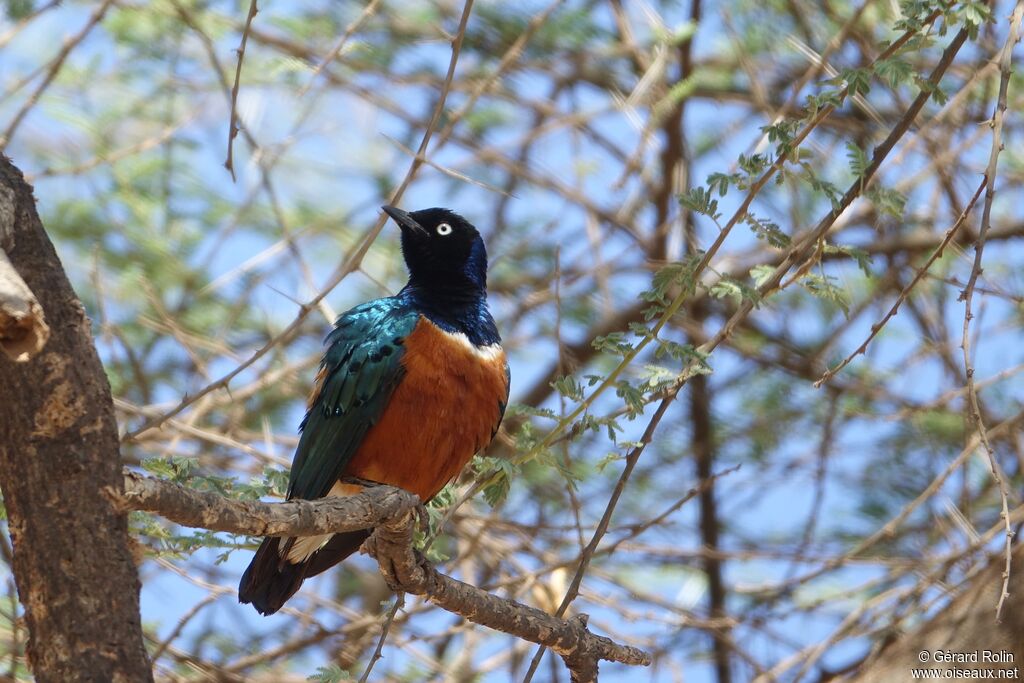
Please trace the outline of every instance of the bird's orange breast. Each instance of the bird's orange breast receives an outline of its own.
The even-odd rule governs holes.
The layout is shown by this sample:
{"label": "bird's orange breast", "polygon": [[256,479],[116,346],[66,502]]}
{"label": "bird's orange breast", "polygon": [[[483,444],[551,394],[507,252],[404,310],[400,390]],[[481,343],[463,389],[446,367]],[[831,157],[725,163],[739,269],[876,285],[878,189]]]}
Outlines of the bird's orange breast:
{"label": "bird's orange breast", "polygon": [[474,347],[465,336],[447,333],[425,318],[421,318],[414,330],[405,340],[405,352],[402,358],[405,374],[377,424],[371,428],[345,470],[346,475],[397,486],[416,494],[426,502],[460,472],[473,455],[489,443],[499,423],[508,392],[505,354],[499,346]]}

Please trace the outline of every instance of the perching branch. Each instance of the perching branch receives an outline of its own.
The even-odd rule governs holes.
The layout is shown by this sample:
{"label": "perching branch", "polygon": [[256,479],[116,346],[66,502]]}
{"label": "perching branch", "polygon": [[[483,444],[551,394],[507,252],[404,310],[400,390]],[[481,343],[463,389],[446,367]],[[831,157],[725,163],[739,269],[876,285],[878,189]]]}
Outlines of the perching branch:
{"label": "perching branch", "polygon": [[257,536],[305,536],[359,530],[376,526],[419,505],[419,498],[402,490],[384,486],[374,487],[359,496],[333,497],[315,501],[296,500],[283,503],[232,500],[213,492],[200,491],[169,481],[156,479],[125,471],[125,489],[121,501],[123,509],[153,512],[182,525],[210,530]]}
{"label": "perching branch", "polygon": [[470,621],[546,647],[563,657],[574,683],[596,682],[600,660],[647,666],[652,662],[650,654],[589,632],[585,614],[565,620],[537,609],[487,592],[442,574],[412,549],[419,499],[406,491],[386,486],[373,487],[358,495],[317,500],[276,503],[231,500],[213,492],[197,491],[176,483],[125,472],[124,495],[111,491],[125,509],[151,511],[179,524],[212,530],[254,535],[301,536],[377,527],[375,532],[364,545],[364,551],[376,559],[391,589],[425,597],[430,602]]}

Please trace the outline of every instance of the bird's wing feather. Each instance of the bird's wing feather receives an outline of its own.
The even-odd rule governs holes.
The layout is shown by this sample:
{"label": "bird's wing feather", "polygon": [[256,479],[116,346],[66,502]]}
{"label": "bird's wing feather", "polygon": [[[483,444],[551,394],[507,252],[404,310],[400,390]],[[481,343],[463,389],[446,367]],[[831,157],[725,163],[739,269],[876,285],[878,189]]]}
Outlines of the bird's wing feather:
{"label": "bird's wing feather", "polygon": [[405,372],[400,359],[404,353],[404,340],[416,326],[419,314],[393,297],[369,302],[342,314],[326,341],[327,347],[307,413],[301,425],[301,436],[294,458],[289,481],[288,498],[313,499],[325,496],[341,475],[368,431],[379,419]]}
{"label": "bird's wing feather", "polygon": [[493,438],[497,433],[502,421],[507,408],[509,395],[510,395],[511,377],[510,367],[506,359],[504,367],[505,379],[505,388],[504,399],[499,402],[499,412],[498,419],[493,428],[491,436]]}

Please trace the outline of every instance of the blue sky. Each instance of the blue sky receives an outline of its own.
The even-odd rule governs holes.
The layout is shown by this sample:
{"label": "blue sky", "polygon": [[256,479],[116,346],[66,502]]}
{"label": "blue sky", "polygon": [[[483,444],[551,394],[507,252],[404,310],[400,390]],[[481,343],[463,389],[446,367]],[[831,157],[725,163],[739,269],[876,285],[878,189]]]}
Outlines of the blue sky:
{"label": "blue sky", "polygon": [[[281,202],[290,208],[307,203],[323,206],[339,229],[303,242],[315,284],[325,282],[343,254],[376,218],[380,201],[374,174],[400,179],[410,160],[388,139],[402,139],[406,128],[400,120],[353,95],[323,94],[316,87],[299,100],[293,86],[259,86],[243,81],[238,113],[265,147],[288,143],[287,156],[272,177]],[[135,98],[145,91],[146,73],[129,89],[103,78],[123,66],[100,30],[73,54],[76,67],[91,63],[98,80],[83,88],[66,83],[31,113],[8,151],[27,173],[44,160],[64,161],[88,153],[91,107],[115,97]],[[739,483],[723,500],[722,518],[729,521],[724,548],[738,551],[740,538],[783,538],[801,527],[814,496],[810,469],[789,477],[784,470],[769,468],[769,480],[758,486],[758,468],[748,465],[731,477]],[[223,169],[228,111],[220,92],[208,91],[181,98],[176,113],[185,122],[179,138],[190,143],[186,184],[203,185],[230,203],[241,204],[261,181],[243,139],[235,140],[237,183]],[[848,485],[864,485],[866,455],[895,424],[867,415],[836,435],[834,469],[825,488],[822,529],[873,532],[876,523],[859,515]],[[846,373],[855,373],[866,363],[907,397],[925,401],[946,389],[948,381],[934,357],[917,360],[918,332],[902,315],[892,321],[864,358],[856,360]],[[626,201],[633,186],[610,192],[621,170],[600,149],[586,150],[586,173],[578,173],[572,135],[549,135],[530,167],[579,185],[582,192],[613,207]],[[737,155],[751,150],[761,135],[740,106],[694,101],[687,107],[687,128],[695,140],[735,128],[717,152],[694,162],[694,179],[731,167]],[[544,238],[577,260],[587,253],[587,246],[572,242],[585,213],[539,189],[524,186],[513,200],[512,219],[525,224],[553,224]],[[404,278],[394,247],[395,230],[388,226],[365,258],[365,274],[350,276],[326,299],[337,312],[367,298],[393,293]],[[81,25],[91,8],[75,3],[32,24],[6,48],[0,76],[6,84],[52,52],[53,38]],[[496,198],[480,187],[458,183],[426,166],[401,203],[409,209],[444,203],[467,215],[489,238],[488,212]],[[144,567],[143,618],[164,634],[208,592],[150,562]],[[976,356],[978,377],[986,377],[1022,361],[1018,330],[993,322],[1012,319],[1012,303],[987,297]],[[313,293],[298,274],[272,258],[260,270],[272,272],[255,298],[270,329],[280,329],[296,315],[295,300],[306,301]],[[629,580],[676,604],[697,605],[704,599],[700,574],[686,565],[673,572],[637,566]],[[530,346],[512,346],[513,399],[531,385],[555,350],[553,341],[533,338],[535,321],[504,332],[509,339],[531,339]],[[182,643],[212,620],[224,628],[264,634],[279,628],[277,618],[261,619],[227,593],[186,629]],[[819,339],[836,318],[826,321],[810,306],[782,316],[783,302],[767,302],[757,321],[798,338]],[[211,280],[264,251],[277,238],[241,229],[208,260]],[[110,179],[101,172],[91,177],[40,179],[36,185],[42,214],[63,198],[91,196]],[[794,642],[816,642],[838,623],[836,612],[795,613],[772,626]],[[784,577],[791,568],[775,560],[729,563],[726,576],[730,586],[748,586]],[[996,261],[986,275],[1006,290],[1020,293],[1019,244],[991,246]],[[599,517],[618,468],[586,480],[584,513],[591,524]],[[431,40],[403,53],[397,73],[421,64],[447,65],[448,44]],[[713,55],[726,40],[721,15],[710,11],[697,31],[696,57]],[[628,150],[637,134],[622,112],[611,110],[597,118],[595,128]],[[813,450],[813,416],[807,416],[808,434],[785,434],[771,458],[787,463]],[[881,574],[879,567],[855,565],[829,576],[814,591],[843,590]],[[679,534],[680,545],[694,546],[697,508],[688,504],[668,530],[650,532],[652,542]],[[488,239],[494,274],[519,266],[513,259],[520,233]],[[450,145],[431,159],[488,181],[489,169],[467,164],[470,152]],[[864,340],[876,316],[866,315],[848,326],[833,349],[837,360]],[[721,392],[714,408],[724,428],[743,414],[743,388]],[[648,286],[648,275],[639,268],[615,279],[614,301],[629,301]],[[713,357],[716,381],[727,382],[751,370],[736,355],[724,350]],[[610,232],[602,243],[602,255],[611,263],[629,263],[633,242],[621,233]],[[663,428],[665,452],[687,443],[681,406],[676,406]],[[789,654],[759,634],[741,632],[754,651],[770,662]],[[860,655],[866,643],[853,641],[829,651],[824,663],[837,668]],[[408,111],[423,112],[432,105],[420,88],[403,87],[399,98]],[[507,87],[525,97],[545,86],[537,76],[518,74],[508,78]],[[866,285],[854,266],[829,266],[844,287],[863,293]],[[258,21],[267,26],[304,6],[262,3]],[[232,586],[250,557],[237,551],[221,567],[223,585]],[[583,110],[607,108],[604,92],[595,91],[558,104]],[[653,621],[622,626],[637,634],[659,629],[682,642],[695,635]],[[783,193],[776,193],[759,204],[758,212],[778,218],[791,215]],[[753,234],[737,231],[728,242],[730,253],[743,254],[759,245]],[[686,681],[713,681],[709,664],[690,660],[685,667]],[[911,195],[908,224],[930,199],[930,183]],[[998,387],[998,404],[1009,405],[1024,398],[1017,383]],[[237,34],[226,31],[217,41],[222,60],[230,65]],[[500,320],[516,309],[521,300],[498,296],[491,302]],[[609,680],[646,680],[646,674],[606,665]],[[289,68],[254,48],[248,67]],[[527,122],[519,122],[485,142],[496,147],[510,142]],[[662,9],[666,24],[678,27],[689,11],[684,5]],[[996,215],[1012,214],[1021,197],[1004,194],[997,199]],[[592,603],[588,607],[598,625],[618,622],[612,611]],[[982,171],[986,150],[985,141],[970,150],[965,162]],[[842,188],[849,179],[844,158],[837,157],[829,171]],[[87,264],[64,257],[79,287],[85,282]],[[619,512],[616,522],[625,522],[648,502],[634,499]],[[324,662],[316,649],[294,667],[310,672]],[[797,384],[791,390],[811,404],[825,392]],[[574,297],[594,290],[592,279],[566,285]],[[961,278],[969,267],[970,253],[950,255]],[[527,492],[515,485],[505,511],[513,513]],[[439,613],[417,624],[443,628],[453,617]],[[954,322],[963,312],[955,296],[948,298],[946,317]],[[715,226],[699,218],[701,240],[707,245],[715,235]],[[725,451],[718,469],[745,459],[745,453]],[[596,593],[612,589],[596,575],[583,585]],[[0,102],[0,121],[6,121],[19,102]],[[565,335],[573,342],[586,326],[568,322]],[[734,193],[721,201],[726,215],[740,200]],[[211,367],[214,373],[227,372],[233,364],[223,359]],[[173,404],[180,396],[167,388],[159,398]],[[188,62],[178,76],[184,80],[197,76]],[[804,216],[809,225],[820,215],[820,204]],[[662,668],[653,680],[674,680],[672,672]],[[911,156],[901,173],[925,163]],[[202,551],[195,559],[205,565],[215,553]],[[975,180],[956,179],[963,193]],[[297,424],[303,407],[295,405],[291,422]],[[312,348],[294,348],[293,358],[312,352]],[[598,409],[611,411],[615,402],[603,400]],[[462,97],[455,92],[448,105],[457,108]],[[865,230],[854,238],[869,241],[875,237]],[[694,485],[689,479],[677,482],[680,491]],[[490,648],[508,647],[506,641],[496,638]],[[315,312],[316,324],[327,330],[327,322]],[[653,447],[642,467],[658,457]],[[474,66],[468,55],[459,69]],[[826,142],[811,140],[819,152]],[[244,356],[257,347],[236,349]]]}

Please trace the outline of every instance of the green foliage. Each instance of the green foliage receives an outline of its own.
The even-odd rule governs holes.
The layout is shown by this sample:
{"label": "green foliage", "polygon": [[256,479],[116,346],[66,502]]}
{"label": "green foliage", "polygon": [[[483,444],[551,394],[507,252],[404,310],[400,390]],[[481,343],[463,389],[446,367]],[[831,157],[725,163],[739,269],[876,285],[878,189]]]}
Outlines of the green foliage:
{"label": "green foliage", "polygon": [[716,282],[709,290],[712,297],[719,299],[730,298],[738,305],[745,301],[751,301],[757,306],[760,302],[761,298],[758,292],[747,284],[729,277],[723,277]]}
{"label": "green foliage", "polygon": [[[245,484],[238,483],[234,478],[207,474],[198,470],[197,458],[175,456],[170,458],[156,458],[144,460],[140,465],[147,473],[197,490],[214,492],[220,495],[237,500],[258,500],[266,496],[284,497],[288,481],[288,472],[272,468],[264,468],[262,478]],[[203,547],[226,550],[217,556],[216,562],[221,563],[227,559],[231,550],[249,546],[250,542],[237,535],[198,530],[188,534],[180,534],[171,531],[169,527],[152,516],[144,513],[133,513],[131,517],[135,532],[149,539],[156,544],[154,550],[159,554],[165,554],[176,557],[186,557]]]}
{"label": "green foliage", "polygon": [[656,104],[653,113],[653,117],[657,120],[662,120],[673,108],[686,99],[695,92],[700,83],[698,76],[695,74],[681,80],[673,85],[663,99]]}
{"label": "green foliage", "polygon": [[783,118],[771,125],[762,127],[761,131],[767,136],[769,142],[776,145],[775,153],[777,158],[791,158],[797,150],[794,146],[794,141],[802,125],[802,120],[795,118]]}
{"label": "green foliage", "polygon": [[889,188],[880,187],[876,185],[873,185],[866,190],[865,195],[869,200],[873,202],[876,208],[879,212],[893,217],[898,219],[903,217],[906,201],[906,197],[897,191]]}
{"label": "green foliage", "polygon": [[288,487],[289,475],[288,471],[264,466],[262,473],[262,479],[250,481],[246,484],[233,483],[232,490],[237,497],[242,500],[256,500],[266,497],[284,498]]}
{"label": "green foliage", "polygon": [[896,57],[877,60],[875,64],[875,73],[892,87],[897,87],[901,85],[906,84],[912,80],[914,75],[914,70],[911,64],[904,60]]}
{"label": "green foliage", "polygon": [[[604,38],[606,31],[586,9],[569,7],[552,13],[535,34],[535,38],[526,45],[527,54],[535,56],[544,56],[556,51],[574,52]],[[484,4],[474,8],[474,17],[478,23],[470,37],[479,45],[486,46],[486,51],[493,55],[503,55],[524,32],[532,15],[520,7],[505,7],[498,5]]]}
{"label": "green foliage", "polygon": [[744,222],[749,226],[758,239],[764,240],[773,247],[781,249],[789,247],[791,241],[789,235],[784,232],[775,222],[760,218],[748,212],[743,217]]}
{"label": "green foliage", "polygon": [[800,279],[800,283],[803,288],[816,297],[822,300],[836,305],[845,315],[849,316],[849,301],[848,294],[838,285],[835,277],[827,275],[809,272]]}
{"label": "green foliage", "polygon": [[9,21],[16,22],[29,16],[35,10],[35,4],[34,0],[6,0],[4,4],[5,13]]}
{"label": "green foliage", "polygon": [[577,485],[581,478],[565,459],[563,454],[556,454],[552,451],[547,451],[539,456],[532,465],[541,467],[547,472],[553,472],[557,474],[562,482],[575,492],[579,489]]}
{"label": "green foliage", "polygon": [[718,211],[718,201],[712,197],[711,192],[703,187],[698,186],[691,188],[688,192],[681,194],[678,198],[680,203],[684,208],[709,217],[716,221],[721,215]]}
{"label": "green foliage", "polygon": [[699,373],[711,373],[711,367],[708,362],[708,354],[697,350],[692,344],[675,342],[671,340],[658,338],[654,356],[656,360],[666,357],[679,361],[684,368],[696,368]]}
{"label": "green foliage", "polygon": [[[739,184],[743,182],[741,174],[733,173],[728,174],[720,172],[716,172],[709,175],[706,181],[709,193],[717,191],[720,197],[724,197],[727,193],[731,185],[736,185],[741,189],[745,189]],[[771,132],[768,137],[772,139]]]}
{"label": "green foliage", "polygon": [[511,122],[510,113],[503,108],[496,106],[482,107],[470,112],[463,120],[464,124],[469,128],[472,135],[476,137],[483,137],[490,131],[502,128]]}
{"label": "green foliage", "polygon": [[846,84],[847,89],[849,96],[860,95],[865,95],[869,92],[871,79],[872,74],[870,70],[861,68],[855,69],[846,69],[841,72],[840,80]]}
{"label": "green foliage", "polygon": [[168,479],[177,483],[188,483],[192,478],[194,469],[196,465],[196,459],[191,457],[176,456],[166,459],[153,458],[142,461],[141,465],[144,470],[157,477]]}
{"label": "green foliage", "polygon": [[940,85],[933,83],[919,76],[915,76],[914,82],[923,92],[927,92],[935,103],[940,106],[945,105],[948,100],[948,96]]}
{"label": "green foliage", "polygon": [[599,352],[625,357],[633,349],[633,345],[627,340],[626,333],[622,332],[613,332],[608,335],[596,337],[592,342],[592,346]]}
{"label": "green foliage", "polygon": [[[447,512],[458,499],[457,491],[452,484],[448,484],[439,491],[425,506],[427,515],[425,528],[419,526],[414,530],[413,544],[414,548],[425,552],[427,559],[433,562],[440,563],[449,560],[450,556],[446,550],[446,544],[442,534],[442,528]],[[427,547],[428,540],[432,540],[431,544]]]}
{"label": "green foliage", "polygon": [[594,466],[596,471],[599,473],[603,473],[608,466],[615,462],[624,460],[625,456],[617,452],[609,452],[602,458],[596,462]]}
{"label": "green foliage", "polygon": [[573,401],[582,401],[584,396],[584,389],[574,375],[565,375],[553,381],[552,385],[555,390],[564,397]]}
{"label": "green foliage", "polygon": [[956,17],[968,30],[968,35],[971,40],[977,40],[979,28],[985,23],[991,21],[992,16],[991,10],[987,4],[976,0],[971,0],[964,3],[956,13]]}
{"label": "green foliage", "polygon": [[318,667],[315,673],[307,677],[307,681],[314,681],[318,683],[339,683],[346,681],[354,680],[350,673],[346,670],[342,669],[339,665],[333,663],[325,667]]}
{"label": "green foliage", "polygon": [[850,171],[857,179],[861,181],[863,186],[863,180],[867,171],[871,164],[868,154],[858,146],[852,142],[847,142],[846,147]]}
{"label": "green foliage", "polygon": [[771,164],[770,160],[766,155],[756,154],[748,156],[741,154],[738,158],[737,162],[739,166],[748,176],[748,180],[752,180],[764,173]]}
{"label": "green foliage", "polygon": [[645,319],[650,320],[664,312],[671,299],[675,297],[677,289],[687,292],[692,292],[695,284],[694,275],[703,253],[698,252],[680,261],[670,263],[658,269],[652,277],[652,289],[641,292],[639,296],[643,300],[651,303],[644,311]]}
{"label": "green foliage", "polygon": [[471,464],[471,468],[478,477],[488,481],[483,490],[483,494],[486,501],[491,507],[497,506],[507,498],[512,482],[519,471],[519,467],[510,460],[502,458],[475,456]]}
{"label": "green foliage", "polygon": [[860,248],[846,245],[835,245],[825,244],[823,250],[823,254],[841,254],[851,258],[857,263],[858,267],[869,278],[872,274],[870,267],[871,261],[871,257],[867,252]]}
{"label": "green foliage", "polygon": [[616,384],[616,395],[622,400],[626,410],[626,415],[631,419],[642,413],[645,405],[645,394],[641,389],[628,380],[619,380]]}
{"label": "green foliage", "polygon": [[775,271],[775,267],[767,264],[762,264],[752,268],[750,272],[751,277],[756,287],[760,288],[766,283]]}
{"label": "green foliage", "polygon": [[838,89],[829,89],[815,94],[811,94],[807,96],[805,106],[809,118],[814,118],[822,110],[830,107],[835,108],[841,106],[844,98],[843,94]]}
{"label": "green foliage", "polygon": [[186,558],[201,549],[220,549],[224,551],[216,556],[215,563],[219,564],[226,561],[232,550],[256,546],[247,537],[204,530],[196,530],[189,533],[178,533],[170,526],[148,513],[132,512],[129,516],[129,523],[132,533],[148,540],[150,549],[155,555],[181,559]]}
{"label": "green foliage", "polygon": [[805,162],[800,162],[800,166],[804,169],[804,173],[799,177],[811,187],[814,192],[822,194],[829,202],[833,211],[838,211],[843,194],[833,183],[820,177],[817,171]]}

